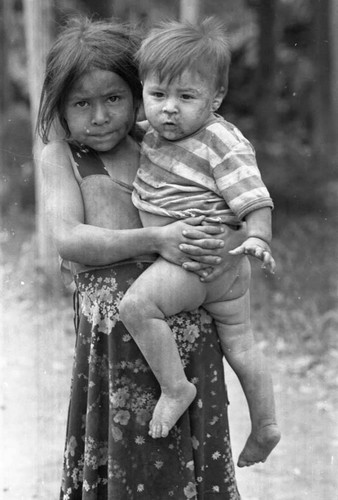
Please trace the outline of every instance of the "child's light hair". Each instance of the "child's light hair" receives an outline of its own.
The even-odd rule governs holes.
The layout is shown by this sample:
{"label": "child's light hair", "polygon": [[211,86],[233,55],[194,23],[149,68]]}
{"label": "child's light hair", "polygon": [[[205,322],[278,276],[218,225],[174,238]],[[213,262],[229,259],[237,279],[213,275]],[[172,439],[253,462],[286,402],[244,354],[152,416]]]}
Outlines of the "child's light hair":
{"label": "child's light hair", "polygon": [[37,123],[37,130],[45,143],[47,142],[51,127],[55,120],[58,120],[67,137],[71,136],[64,115],[65,103],[74,83],[88,71],[95,69],[110,71],[120,76],[129,86],[134,98],[135,104],[141,100],[142,90],[135,61],[135,53],[139,45],[139,39],[127,25],[117,24],[112,21],[96,21],[83,17],[70,18],[53,44],[47,57],[46,68],[41,97]]}
{"label": "child's light hair", "polygon": [[229,40],[224,25],[214,18],[210,17],[204,20],[198,25],[194,25],[187,22],[170,21],[161,23],[158,27],[152,29],[141,45],[136,55],[139,66],[139,73],[142,81],[151,73],[156,73],[160,80],[169,79],[169,81],[181,75],[187,69],[191,69],[215,79],[215,88],[223,87],[227,92],[228,84],[228,75],[231,57]]}

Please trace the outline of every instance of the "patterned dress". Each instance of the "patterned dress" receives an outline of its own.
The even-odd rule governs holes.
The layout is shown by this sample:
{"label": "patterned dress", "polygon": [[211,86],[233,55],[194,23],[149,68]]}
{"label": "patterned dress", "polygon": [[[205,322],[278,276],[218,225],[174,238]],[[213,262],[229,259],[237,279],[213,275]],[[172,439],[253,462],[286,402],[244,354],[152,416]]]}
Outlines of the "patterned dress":
{"label": "patterned dress", "polygon": [[197,397],[166,438],[152,439],[148,434],[148,424],[160,392],[159,386],[137,346],[119,319],[119,302],[130,285],[149,264],[139,262],[118,265],[80,273],[76,277],[79,302],[78,309],[77,336],[64,460],[63,482],[60,499],[65,500],[239,500],[231,452],[227,415],[227,400],[221,352],[211,318],[202,310],[186,313],[168,319],[180,351],[181,356],[188,378],[197,386]]}
{"label": "patterned dress", "polygon": [[[148,435],[148,427],[154,407],[160,395],[160,387],[137,346],[119,319],[119,305],[124,293],[150,262],[140,258],[140,262],[130,262],[94,269],[69,263],[76,282],[76,344],[64,459],[63,479],[60,500],[239,500],[231,452],[227,415],[227,400],[221,352],[214,327],[209,316],[202,310],[167,318],[178,345],[187,376],[197,386],[197,397],[166,438],[154,439]],[[118,229],[140,227],[139,214],[131,202],[132,187],[111,176],[96,153],[86,148],[64,144],[69,153],[84,202],[85,224]]]}

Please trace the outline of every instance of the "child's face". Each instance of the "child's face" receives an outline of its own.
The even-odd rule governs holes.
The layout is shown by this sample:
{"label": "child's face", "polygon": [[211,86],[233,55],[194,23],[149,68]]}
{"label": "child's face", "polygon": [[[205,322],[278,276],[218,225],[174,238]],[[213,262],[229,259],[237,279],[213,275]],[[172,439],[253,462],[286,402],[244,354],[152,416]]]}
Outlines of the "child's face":
{"label": "child's face", "polygon": [[100,152],[107,152],[114,148],[126,137],[134,122],[135,111],[132,92],[127,83],[118,75],[112,72],[97,69],[93,69],[83,75],[72,88],[68,96],[65,107],[65,116],[72,139],[91,148]]}
{"label": "child's face", "polygon": [[161,82],[155,73],[151,73],[145,78],[143,88],[143,100],[146,118],[154,128],[160,135],[168,140],[174,141],[183,138],[192,134],[201,128],[219,107],[225,94],[224,89],[215,90],[214,79],[206,77],[195,71],[186,70],[178,77],[170,81],[166,79]]}

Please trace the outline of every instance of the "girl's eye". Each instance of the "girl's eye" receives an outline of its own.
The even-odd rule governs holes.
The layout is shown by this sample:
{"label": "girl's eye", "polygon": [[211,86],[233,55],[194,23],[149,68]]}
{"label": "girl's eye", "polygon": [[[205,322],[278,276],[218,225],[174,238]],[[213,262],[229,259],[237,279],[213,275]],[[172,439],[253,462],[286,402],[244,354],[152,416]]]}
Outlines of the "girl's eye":
{"label": "girl's eye", "polygon": [[74,105],[77,107],[83,108],[87,106],[88,104],[88,102],[86,101],[79,101]]}
{"label": "girl's eye", "polygon": [[193,96],[188,94],[182,94],[181,97],[183,100],[189,100],[193,99]]}

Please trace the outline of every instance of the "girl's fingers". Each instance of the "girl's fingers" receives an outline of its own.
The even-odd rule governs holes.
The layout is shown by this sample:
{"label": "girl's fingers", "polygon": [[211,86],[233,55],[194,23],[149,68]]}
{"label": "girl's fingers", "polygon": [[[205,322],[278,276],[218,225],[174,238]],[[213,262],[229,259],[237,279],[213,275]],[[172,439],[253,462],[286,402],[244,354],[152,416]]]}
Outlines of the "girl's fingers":
{"label": "girl's fingers", "polygon": [[211,224],[202,224],[201,229],[204,233],[216,235],[214,234],[223,234],[225,231],[223,225],[219,224],[209,225]]}
{"label": "girl's fingers", "polygon": [[208,255],[205,256],[203,255],[199,256],[196,256],[195,259],[202,263],[210,265],[215,265],[220,264],[221,260],[221,258],[216,256]]}
{"label": "girl's fingers", "polygon": [[208,235],[207,234],[202,232],[197,229],[192,229],[194,230],[183,230],[182,233],[183,236],[189,239],[197,240],[198,239],[203,239],[207,238]]}
{"label": "girl's fingers", "polygon": [[197,240],[192,244],[183,243],[179,245],[179,249],[183,252],[188,254],[190,256],[215,255],[219,254],[223,245],[217,240]]}
{"label": "girl's fingers", "polygon": [[224,233],[224,229],[220,226],[201,226],[191,229],[184,229],[182,233],[185,237],[192,239],[198,239],[207,237],[209,235],[211,236],[216,235],[220,235]]}
{"label": "girl's fingers", "polygon": [[201,216],[197,217],[192,217],[185,219],[184,220],[185,223],[194,226],[201,225],[202,222],[205,218],[205,216]]}
{"label": "girl's fingers", "polygon": [[201,276],[201,281],[205,282],[206,283],[211,282],[218,278],[224,271],[222,267],[219,267],[217,266],[213,268],[210,268],[210,272],[208,272],[206,276]]}
{"label": "girl's fingers", "polygon": [[195,261],[212,265],[218,264],[223,260],[217,253],[213,254],[211,249],[208,250],[209,254],[206,254],[204,249],[190,245],[182,244],[180,246],[180,250],[192,257]]}
{"label": "girl's fingers", "polygon": [[209,272],[211,272],[212,268],[207,264],[195,261],[187,261],[182,264],[182,267],[186,270],[191,272],[195,272],[197,274],[202,277],[207,276]]}

